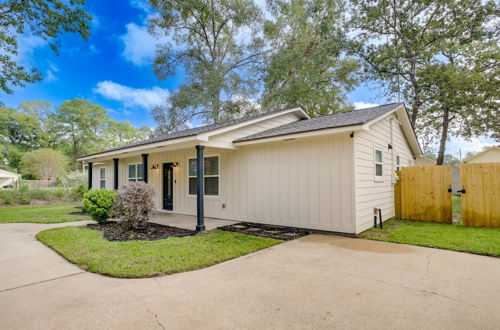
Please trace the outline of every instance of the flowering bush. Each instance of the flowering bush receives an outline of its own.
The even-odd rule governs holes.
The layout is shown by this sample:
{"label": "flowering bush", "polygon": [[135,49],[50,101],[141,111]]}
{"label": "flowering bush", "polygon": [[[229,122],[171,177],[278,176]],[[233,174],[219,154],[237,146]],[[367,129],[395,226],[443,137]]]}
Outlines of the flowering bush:
{"label": "flowering bush", "polygon": [[83,195],[83,206],[86,212],[88,212],[92,219],[100,223],[105,223],[110,216],[112,212],[113,202],[116,196],[116,192],[112,190],[98,189],[94,189],[87,192]]}
{"label": "flowering bush", "polygon": [[153,188],[149,184],[142,182],[129,182],[120,189],[114,203],[114,213],[119,219],[125,229],[137,228],[141,224],[149,220],[154,208],[153,198],[154,194]]}

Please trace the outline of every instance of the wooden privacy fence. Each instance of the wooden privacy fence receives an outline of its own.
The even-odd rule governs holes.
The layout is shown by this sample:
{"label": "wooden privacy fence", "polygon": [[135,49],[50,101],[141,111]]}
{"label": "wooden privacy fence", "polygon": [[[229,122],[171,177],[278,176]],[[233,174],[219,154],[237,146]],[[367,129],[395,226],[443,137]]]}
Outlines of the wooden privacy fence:
{"label": "wooden privacy fence", "polygon": [[405,167],[396,172],[399,178],[398,182],[395,185],[395,201],[396,217],[400,219],[426,221],[446,223],[452,223],[451,166],[416,166],[414,167]]}
{"label": "wooden privacy fence", "polygon": [[460,165],[462,192],[462,219],[464,226],[477,227],[495,227],[500,228],[500,163],[468,163]]}

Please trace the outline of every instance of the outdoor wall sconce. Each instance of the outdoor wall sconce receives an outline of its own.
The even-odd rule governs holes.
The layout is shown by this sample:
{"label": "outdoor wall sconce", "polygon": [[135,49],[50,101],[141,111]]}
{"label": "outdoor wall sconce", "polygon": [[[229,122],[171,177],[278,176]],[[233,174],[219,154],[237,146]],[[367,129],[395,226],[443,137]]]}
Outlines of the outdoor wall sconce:
{"label": "outdoor wall sconce", "polygon": [[151,170],[154,170],[159,168],[159,165],[157,164],[153,164],[151,168]]}
{"label": "outdoor wall sconce", "polygon": [[173,163],[172,164],[173,167],[178,167],[179,163],[178,165],[178,162],[175,162]]}

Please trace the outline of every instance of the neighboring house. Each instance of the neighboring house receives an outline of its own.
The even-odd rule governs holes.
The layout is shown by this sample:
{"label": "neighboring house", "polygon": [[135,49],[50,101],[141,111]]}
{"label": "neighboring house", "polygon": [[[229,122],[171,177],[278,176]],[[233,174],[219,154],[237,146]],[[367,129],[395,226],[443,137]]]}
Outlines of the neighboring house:
{"label": "neighboring house", "polygon": [[6,186],[15,186],[16,182],[21,178],[21,175],[19,174],[0,169],[0,188],[2,188]]}
{"label": "neighboring house", "polygon": [[[349,233],[360,233],[373,225],[373,208],[381,208],[384,220],[394,217],[394,195],[395,169],[412,165],[414,158],[421,156],[421,151],[403,103],[400,103],[311,118],[300,108],[292,108],[190,129],[81,157],[89,166],[89,183],[92,188],[116,189],[129,181],[146,181],[152,185],[156,193],[156,209],[181,214],[198,215],[198,230],[203,230],[203,216],[217,218]],[[204,196],[197,188],[204,186]],[[197,167],[205,170],[197,173]]]}
{"label": "neighboring house", "polygon": [[427,157],[419,157],[415,160],[414,165],[415,166],[432,166],[436,165],[436,160],[431,159]]}
{"label": "neighboring house", "polygon": [[493,146],[491,147],[486,149],[464,160],[463,163],[475,163],[496,162],[500,162],[500,146]]}

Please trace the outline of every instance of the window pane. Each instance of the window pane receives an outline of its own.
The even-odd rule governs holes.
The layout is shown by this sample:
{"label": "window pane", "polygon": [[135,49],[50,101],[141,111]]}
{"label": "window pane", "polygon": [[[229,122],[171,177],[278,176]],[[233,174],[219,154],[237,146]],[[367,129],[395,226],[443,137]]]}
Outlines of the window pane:
{"label": "window pane", "polygon": [[134,164],[132,164],[128,166],[128,177],[131,178],[135,178],[136,176],[136,165]]}
{"label": "window pane", "polygon": [[137,164],[137,178],[142,178],[143,176],[143,164]]}
{"label": "window pane", "polygon": [[100,168],[100,179],[105,179],[105,168]]}
{"label": "window pane", "polygon": [[382,176],[382,164],[376,164],[376,176]]}
{"label": "window pane", "polygon": [[220,174],[217,172],[219,171],[218,166],[218,157],[216,156],[214,157],[207,157],[205,158],[204,169],[204,174],[207,175],[216,175]]}
{"label": "window pane", "polygon": [[133,179],[129,179],[129,182],[135,182],[137,180]]}
{"label": "window pane", "polygon": [[105,188],[105,180],[100,180],[100,188],[103,189]]}
{"label": "window pane", "polygon": [[195,176],[197,175],[196,170],[196,159],[189,159],[189,176]]}
{"label": "window pane", "polygon": [[397,165],[400,165],[400,156],[397,156],[396,159]]}
{"label": "window pane", "polygon": [[218,189],[219,178],[217,177],[206,177],[205,180],[205,195],[217,195],[219,194]]}
{"label": "window pane", "polygon": [[376,155],[376,162],[380,162],[381,164],[382,160],[382,151],[378,150],[375,151]]}
{"label": "window pane", "polygon": [[196,182],[197,178],[189,178],[189,194],[191,195],[195,195],[197,194],[196,187],[197,186]]}

